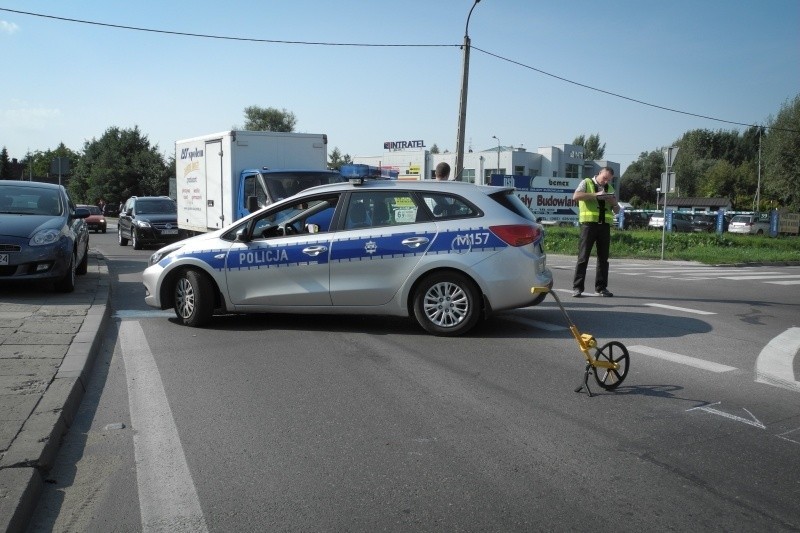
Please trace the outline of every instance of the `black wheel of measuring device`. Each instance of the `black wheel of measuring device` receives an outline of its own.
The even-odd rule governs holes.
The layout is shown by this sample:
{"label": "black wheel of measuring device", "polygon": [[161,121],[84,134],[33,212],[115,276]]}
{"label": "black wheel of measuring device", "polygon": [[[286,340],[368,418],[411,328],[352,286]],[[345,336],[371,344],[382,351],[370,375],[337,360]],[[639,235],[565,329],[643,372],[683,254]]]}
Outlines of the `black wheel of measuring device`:
{"label": "black wheel of measuring device", "polygon": [[611,369],[599,367],[594,367],[594,373],[596,381],[601,388],[608,390],[612,390],[619,386],[624,380],[627,375],[629,368],[629,354],[625,345],[617,341],[611,341],[596,350],[595,358],[599,361],[618,363],[619,369]]}

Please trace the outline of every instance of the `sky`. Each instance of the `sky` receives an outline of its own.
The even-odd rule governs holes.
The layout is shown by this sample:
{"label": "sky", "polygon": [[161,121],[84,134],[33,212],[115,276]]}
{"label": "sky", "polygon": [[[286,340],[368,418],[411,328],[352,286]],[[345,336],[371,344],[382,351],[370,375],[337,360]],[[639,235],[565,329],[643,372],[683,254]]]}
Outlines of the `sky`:
{"label": "sky", "polygon": [[0,0],[0,54],[4,64],[0,87],[0,143],[12,158],[23,159],[26,153],[54,149],[61,143],[78,152],[110,128],[138,128],[163,155],[174,154],[175,141],[244,126],[244,109],[251,105],[289,110],[296,115],[298,132],[328,134],[329,148],[354,156],[381,155],[384,141],[422,140],[426,146],[454,152],[456,147],[465,30],[471,39],[465,149],[496,150],[498,143],[534,151],[541,146],[568,144],[579,135],[599,134],[607,158],[625,168],[642,154],[670,145],[691,129],[744,130],[748,124],[764,124],[800,92],[800,0],[610,0],[541,2],[530,0],[342,0],[124,1]]}

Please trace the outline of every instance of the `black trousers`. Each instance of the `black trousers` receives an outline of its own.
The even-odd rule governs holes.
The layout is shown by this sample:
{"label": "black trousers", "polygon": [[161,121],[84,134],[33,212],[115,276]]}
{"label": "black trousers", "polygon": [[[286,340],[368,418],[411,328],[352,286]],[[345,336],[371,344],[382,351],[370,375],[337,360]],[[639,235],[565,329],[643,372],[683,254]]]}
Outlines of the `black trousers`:
{"label": "black trousers", "polygon": [[578,255],[573,284],[573,289],[584,291],[586,272],[592,249],[596,243],[596,253],[597,257],[595,279],[595,290],[599,291],[607,288],[609,264],[608,264],[610,241],[610,225],[606,223],[581,223],[581,229]]}

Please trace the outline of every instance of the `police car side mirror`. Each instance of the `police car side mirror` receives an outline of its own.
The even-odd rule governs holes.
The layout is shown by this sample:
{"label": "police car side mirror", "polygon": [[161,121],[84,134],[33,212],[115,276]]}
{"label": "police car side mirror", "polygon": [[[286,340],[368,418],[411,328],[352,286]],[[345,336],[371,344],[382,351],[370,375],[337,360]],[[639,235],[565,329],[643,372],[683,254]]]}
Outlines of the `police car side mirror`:
{"label": "police car side mirror", "polygon": [[315,233],[319,233],[320,230],[319,225],[310,223],[305,225],[305,229],[306,227],[306,233],[315,234]]}
{"label": "police car side mirror", "polygon": [[235,241],[238,242],[248,242],[251,240],[248,236],[247,228],[246,226],[241,228],[236,232],[235,237]]}

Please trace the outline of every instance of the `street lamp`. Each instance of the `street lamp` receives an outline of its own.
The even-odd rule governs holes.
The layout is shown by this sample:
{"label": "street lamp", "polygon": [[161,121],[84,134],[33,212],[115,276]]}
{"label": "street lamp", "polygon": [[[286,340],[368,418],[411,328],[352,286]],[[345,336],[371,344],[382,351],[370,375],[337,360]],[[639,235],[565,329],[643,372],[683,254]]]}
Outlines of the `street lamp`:
{"label": "street lamp", "polygon": [[462,180],[463,167],[464,161],[464,149],[465,127],[467,98],[469,69],[470,39],[468,35],[468,30],[469,22],[472,12],[477,4],[481,0],[476,0],[469,12],[466,23],[463,50],[462,82],[461,87],[458,124],[456,151],[456,166],[454,179],[458,181]]}
{"label": "street lamp", "polygon": [[500,154],[501,148],[500,141],[498,137],[493,135],[492,138],[496,139],[498,143],[497,152],[497,165],[496,170],[497,168],[497,174],[499,174],[500,168]]}

